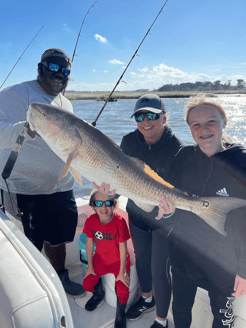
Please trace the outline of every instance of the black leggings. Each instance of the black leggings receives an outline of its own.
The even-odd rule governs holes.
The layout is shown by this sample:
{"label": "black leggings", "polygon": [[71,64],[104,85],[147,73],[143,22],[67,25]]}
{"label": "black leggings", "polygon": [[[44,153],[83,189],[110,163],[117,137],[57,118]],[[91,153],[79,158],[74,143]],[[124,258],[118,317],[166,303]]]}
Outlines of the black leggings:
{"label": "black leggings", "polygon": [[168,257],[168,248],[165,235],[160,232],[160,230],[151,231],[147,231],[139,228],[130,221],[130,229],[135,250],[136,258],[136,267],[141,290],[144,294],[152,291],[152,286],[154,287],[154,291],[156,303],[156,312],[158,317],[163,318],[167,317],[171,296],[171,287],[169,269],[170,269]]}
{"label": "black leggings", "polygon": [[[175,274],[175,270],[172,270],[173,290],[173,306],[172,304],[175,328],[189,328],[191,324],[192,318],[192,309],[194,302],[197,289],[197,285],[186,275],[183,279],[180,275]],[[208,293],[209,295],[211,307],[214,318],[212,328],[233,328],[234,317],[233,310],[233,302],[236,297],[232,297],[230,293],[226,295],[215,292],[212,285]]]}

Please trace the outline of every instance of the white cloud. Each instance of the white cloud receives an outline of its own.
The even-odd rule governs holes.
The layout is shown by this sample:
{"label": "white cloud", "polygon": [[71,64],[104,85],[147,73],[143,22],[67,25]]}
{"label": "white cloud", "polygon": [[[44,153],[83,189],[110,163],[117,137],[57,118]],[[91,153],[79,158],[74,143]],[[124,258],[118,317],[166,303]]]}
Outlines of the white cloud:
{"label": "white cloud", "polygon": [[236,80],[240,78],[245,79],[245,76],[239,74],[237,75],[232,75],[220,74],[220,72],[216,72],[215,75],[211,75],[202,73],[190,72],[186,72],[174,67],[170,67],[162,63],[145,72],[139,69],[137,71],[139,72],[130,72],[127,79],[126,77],[127,85],[125,88],[122,84],[121,90],[133,90],[142,88],[151,90],[160,88],[163,84],[178,84],[183,83],[190,82],[194,83],[198,81],[209,81],[213,82],[219,79],[223,83],[227,82],[227,80],[232,80],[231,84],[236,85]]}
{"label": "white cloud", "polygon": [[95,34],[94,36],[96,40],[100,42],[105,43],[107,42],[107,39],[106,38],[99,35],[100,34]]}
{"label": "white cloud", "polygon": [[139,73],[131,72],[130,74],[134,79],[136,81],[143,87],[151,89],[158,88],[165,84],[175,84],[185,82],[191,82],[211,80],[211,78],[209,75],[200,73],[199,74],[195,73],[188,73],[176,68],[168,66],[164,64],[159,64],[158,66],[154,66],[151,70],[142,69],[138,69]]}
{"label": "white cloud", "polygon": [[113,59],[114,60],[109,60],[109,62],[113,64],[123,65],[126,63],[124,63],[119,60]]}
{"label": "white cloud", "polygon": [[141,69],[138,68],[138,71],[143,72],[147,72],[148,70],[148,68],[146,67]]}
{"label": "white cloud", "polygon": [[[116,90],[123,91],[141,89],[147,89],[151,90],[159,88],[165,84],[178,84],[183,83],[190,82],[194,83],[198,81],[204,82],[205,81],[209,81],[213,82],[217,80],[221,80],[221,83],[225,83],[230,79],[232,85],[236,85],[238,79],[244,79],[246,82],[246,76],[240,73],[228,74],[218,72],[214,72],[214,74],[208,74],[193,72],[186,72],[174,67],[170,67],[162,63],[145,71],[138,69],[136,71],[126,72],[124,79],[126,83],[120,83]],[[75,90],[94,91],[111,91],[115,84],[108,83],[88,84],[79,84],[73,87],[73,85],[71,82],[70,88]],[[104,71],[104,73],[108,73],[108,71]]]}
{"label": "white cloud", "polygon": [[160,65],[153,67],[153,71],[149,72],[147,75],[150,80],[154,81],[154,79],[158,80],[162,82],[161,86],[164,84],[170,84],[168,83],[177,84],[189,82],[194,83],[198,81],[204,82],[205,81],[209,81],[213,82],[219,79],[223,83],[227,82],[228,80],[232,80],[232,84],[234,85],[236,84],[236,80],[240,78],[245,79],[245,75],[241,74],[234,75],[228,74],[229,75],[223,74],[222,75],[221,71],[216,72],[215,75],[201,73],[191,72],[185,72],[173,67],[169,67],[164,64],[160,64]]}
{"label": "white cloud", "polygon": [[[237,79],[244,79],[245,82],[246,80],[246,76],[242,74],[231,74],[231,75],[226,77],[226,80],[224,80],[224,82],[227,81],[227,80],[231,80],[231,84],[234,85],[238,84],[237,83]],[[221,81],[223,82],[222,78]]]}
{"label": "white cloud", "polygon": [[104,70],[104,73],[108,73],[108,71],[106,70]]}
{"label": "white cloud", "polygon": [[96,72],[95,68],[94,70],[93,68],[93,72]]}
{"label": "white cloud", "polygon": [[70,32],[68,33],[72,32],[72,29],[68,27],[69,26],[65,23],[63,23],[63,29],[68,32]]}

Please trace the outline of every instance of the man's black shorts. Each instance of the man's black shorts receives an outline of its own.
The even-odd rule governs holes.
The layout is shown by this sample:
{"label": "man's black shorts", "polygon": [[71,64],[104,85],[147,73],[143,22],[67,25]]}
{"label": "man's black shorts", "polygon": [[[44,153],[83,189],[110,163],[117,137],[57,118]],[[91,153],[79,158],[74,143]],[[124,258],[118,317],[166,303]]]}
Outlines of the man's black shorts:
{"label": "man's black shorts", "polygon": [[22,221],[25,234],[38,249],[41,250],[45,241],[49,242],[51,246],[56,246],[65,243],[73,241],[75,234],[78,218],[78,212],[73,192],[71,189],[70,191],[60,192],[48,195],[25,195],[17,194],[17,203],[20,210],[23,214],[21,219]]}

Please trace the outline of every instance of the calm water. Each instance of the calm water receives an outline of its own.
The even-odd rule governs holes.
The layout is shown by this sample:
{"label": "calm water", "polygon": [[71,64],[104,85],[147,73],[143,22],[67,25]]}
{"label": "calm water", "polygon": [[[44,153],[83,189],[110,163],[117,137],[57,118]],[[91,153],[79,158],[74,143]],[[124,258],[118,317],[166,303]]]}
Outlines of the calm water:
{"label": "calm water", "polygon": [[[136,100],[134,99],[124,99],[112,103],[108,103],[97,122],[97,128],[107,135],[119,145],[120,145],[123,135],[134,130],[136,128],[136,124],[135,120],[130,118],[131,117]],[[246,96],[221,96],[215,99],[215,101],[221,104],[226,111],[228,120],[227,127],[225,130],[225,134],[230,136],[234,142],[240,143],[246,146]],[[189,144],[193,142],[189,129],[183,118],[184,116],[184,108],[189,99],[185,98],[171,98],[169,99],[164,99],[169,124],[175,134],[187,144]],[[72,101],[75,114],[87,121],[91,123],[95,120],[104,103],[102,102],[91,100],[81,100],[77,101]],[[89,195],[92,188],[92,186],[90,182],[83,178],[83,184],[81,188],[76,182],[74,189],[76,197],[82,197],[85,195]]]}

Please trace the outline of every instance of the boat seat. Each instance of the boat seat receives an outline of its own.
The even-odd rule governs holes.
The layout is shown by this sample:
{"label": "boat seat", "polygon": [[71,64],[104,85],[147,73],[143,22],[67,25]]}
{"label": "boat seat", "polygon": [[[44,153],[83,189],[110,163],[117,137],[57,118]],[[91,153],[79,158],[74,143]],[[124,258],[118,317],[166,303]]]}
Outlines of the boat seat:
{"label": "boat seat", "polygon": [[47,260],[4,213],[0,209],[0,326],[6,328],[42,328],[46,327],[53,328],[74,327],[70,310],[67,298],[59,278],[51,265]]}

